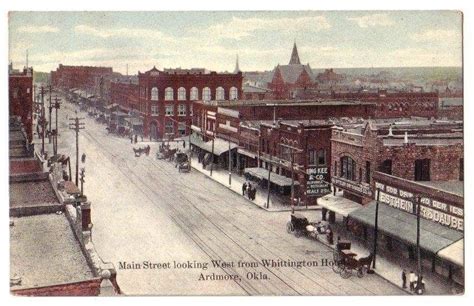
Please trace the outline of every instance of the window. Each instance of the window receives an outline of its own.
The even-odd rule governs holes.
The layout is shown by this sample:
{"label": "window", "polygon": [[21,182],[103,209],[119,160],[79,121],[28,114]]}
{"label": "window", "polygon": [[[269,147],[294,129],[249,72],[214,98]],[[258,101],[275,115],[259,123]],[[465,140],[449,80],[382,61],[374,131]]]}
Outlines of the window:
{"label": "window", "polygon": [[193,114],[193,106],[191,103],[189,106],[189,115],[192,116]]}
{"label": "window", "polygon": [[157,87],[153,87],[151,91],[151,100],[156,101],[159,99],[158,93],[158,89]]}
{"label": "window", "polygon": [[186,114],[186,105],[184,104],[179,104],[178,109],[178,115],[181,116],[185,116]]}
{"label": "window", "polygon": [[210,88],[206,87],[204,88],[203,89],[202,96],[202,100],[205,101],[210,101],[211,99],[211,93]]}
{"label": "window", "polygon": [[186,126],[184,122],[179,122],[178,127],[178,132],[180,136],[184,136],[186,133]]}
{"label": "window", "polygon": [[308,164],[311,165],[316,165],[317,157],[316,159],[317,154],[315,153],[318,152],[314,149],[309,149],[308,152],[308,159],[309,157]]}
{"label": "window", "polygon": [[463,158],[460,158],[459,169],[459,180],[462,181],[463,181],[464,175],[464,163]]}
{"label": "window", "polygon": [[168,134],[174,134],[174,126],[172,121],[168,120],[167,120],[165,124],[165,133]]}
{"label": "window", "polygon": [[174,114],[174,109],[173,105],[169,105],[171,104],[165,106],[165,115],[168,116],[173,116]]}
{"label": "window", "polygon": [[171,87],[167,87],[165,90],[165,100],[169,101],[174,99],[174,93],[172,88]]}
{"label": "window", "polygon": [[318,151],[317,159],[318,163],[318,165],[326,165],[326,151],[323,149],[322,149]]}
{"label": "window", "polygon": [[178,90],[178,101],[179,99],[181,101],[186,100],[186,89],[182,87],[181,86]]}
{"label": "window", "polygon": [[341,158],[341,177],[345,178],[349,180],[355,181],[356,177],[356,165],[355,161],[351,158],[347,156],[345,156]]}
{"label": "window", "polygon": [[430,181],[430,159],[417,159],[419,160],[415,160],[415,181]]}
{"label": "window", "polygon": [[216,100],[225,100],[225,93],[224,88],[220,87],[219,86],[216,90]]}
{"label": "window", "polygon": [[13,98],[16,98],[14,99],[18,98],[19,90],[19,88],[17,87],[15,87],[13,93]]}
{"label": "window", "polygon": [[152,104],[151,107],[151,111],[152,115],[156,116],[159,115],[159,109],[157,104]]}
{"label": "window", "polygon": [[380,172],[387,174],[392,175],[392,160],[388,159],[386,161],[385,159],[380,167]]}
{"label": "window", "polygon": [[190,100],[195,101],[193,100],[197,100],[199,99],[198,94],[198,89],[196,87],[192,87],[190,91]]}
{"label": "window", "polygon": [[232,100],[237,100],[238,98],[238,91],[236,87],[231,87],[230,90],[229,99]]}
{"label": "window", "polygon": [[30,94],[30,88],[27,88],[27,94]]}
{"label": "window", "polygon": [[368,161],[366,161],[365,177],[365,181],[366,183],[370,183],[370,179],[371,177],[370,173],[371,163]]}

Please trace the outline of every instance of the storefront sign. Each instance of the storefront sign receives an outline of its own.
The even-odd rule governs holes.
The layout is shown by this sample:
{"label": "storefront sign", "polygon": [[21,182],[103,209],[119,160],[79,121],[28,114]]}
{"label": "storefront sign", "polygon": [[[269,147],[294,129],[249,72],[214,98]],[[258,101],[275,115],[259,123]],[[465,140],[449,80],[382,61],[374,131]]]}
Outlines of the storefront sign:
{"label": "storefront sign", "polygon": [[[464,213],[462,208],[438,201],[426,196],[420,196],[420,216],[425,219],[442,224],[443,225],[463,232],[463,219]],[[379,193],[379,202],[384,203],[392,207],[414,214],[416,214],[416,207],[413,202],[414,194],[408,191],[395,187],[383,184],[379,182],[375,182],[375,186]]]}
{"label": "storefront sign", "polygon": [[359,183],[350,181],[342,178],[336,177],[332,177],[331,182],[336,186],[340,188],[360,194],[364,196],[371,197],[372,197],[372,191],[368,185],[363,185]]}
{"label": "storefront sign", "polygon": [[306,193],[307,196],[315,196],[319,197],[330,193],[331,191],[329,183],[327,181],[328,171],[328,167],[311,167],[307,168],[306,172],[308,176],[308,179],[306,183],[307,188]]}

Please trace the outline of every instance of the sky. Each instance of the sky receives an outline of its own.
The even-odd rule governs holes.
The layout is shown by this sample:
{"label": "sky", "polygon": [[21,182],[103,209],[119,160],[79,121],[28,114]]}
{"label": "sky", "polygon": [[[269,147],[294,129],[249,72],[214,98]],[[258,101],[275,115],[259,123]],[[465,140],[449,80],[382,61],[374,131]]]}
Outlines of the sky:
{"label": "sky", "polygon": [[218,71],[234,71],[237,53],[242,71],[271,70],[278,64],[287,64],[290,58],[293,42],[297,44],[301,62],[310,64],[312,68],[393,67],[434,66],[462,66],[462,15],[456,11],[304,11],[252,12],[246,11],[188,12],[9,12],[9,59],[17,68],[25,65],[27,49],[29,64],[37,71],[54,71],[59,64],[105,66],[113,67],[114,71],[125,73],[128,64],[130,74],[147,71],[155,65],[158,69],[179,67],[184,68],[198,67]]}

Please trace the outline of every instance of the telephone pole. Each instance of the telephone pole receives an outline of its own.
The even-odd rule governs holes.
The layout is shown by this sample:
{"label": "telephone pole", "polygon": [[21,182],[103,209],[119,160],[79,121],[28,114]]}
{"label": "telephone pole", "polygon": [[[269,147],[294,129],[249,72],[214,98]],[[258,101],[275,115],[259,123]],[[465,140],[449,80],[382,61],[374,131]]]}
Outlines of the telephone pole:
{"label": "telephone pole", "polygon": [[49,128],[49,143],[51,143],[51,138],[52,126],[51,121],[52,123],[52,107],[53,109],[52,102],[52,86],[53,85],[49,84],[49,108]]}
{"label": "telephone pole", "polygon": [[41,125],[42,129],[41,134],[42,144],[42,148],[41,152],[42,156],[44,155],[45,151],[45,137],[46,121],[45,114],[44,95],[44,88],[42,85],[41,90],[41,103],[42,107],[41,112]]}
{"label": "telephone pole", "polygon": [[72,118],[69,118],[70,121],[73,121],[69,123],[69,129],[71,129],[75,131],[76,135],[76,163],[75,182],[76,186],[78,186],[79,166],[79,132],[80,130],[85,128],[85,123],[80,121],[86,119],[77,117],[77,110],[76,112],[76,117]]}
{"label": "telephone pole", "polygon": [[60,109],[60,104],[61,106],[60,100],[56,95],[54,101],[55,102],[52,107],[55,108],[55,129],[53,133],[53,147],[54,155],[58,154],[57,153],[57,149],[58,145],[57,141],[59,133],[58,128],[58,109]]}

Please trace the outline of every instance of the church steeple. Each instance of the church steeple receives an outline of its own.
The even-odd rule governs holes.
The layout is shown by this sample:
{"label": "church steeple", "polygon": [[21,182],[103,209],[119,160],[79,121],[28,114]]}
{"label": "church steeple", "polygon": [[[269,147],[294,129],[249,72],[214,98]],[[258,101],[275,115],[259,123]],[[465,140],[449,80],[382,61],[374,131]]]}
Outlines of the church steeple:
{"label": "church steeple", "polygon": [[239,58],[237,53],[236,58],[236,65],[233,73],[237,74],[238,73],[240,72],[239,63]]}
{"label": "church steeple", "polygon": [[295,41],[293,48],[290,60],[289,65],[301,65],[301,64],[298,53],[296,43]]}

